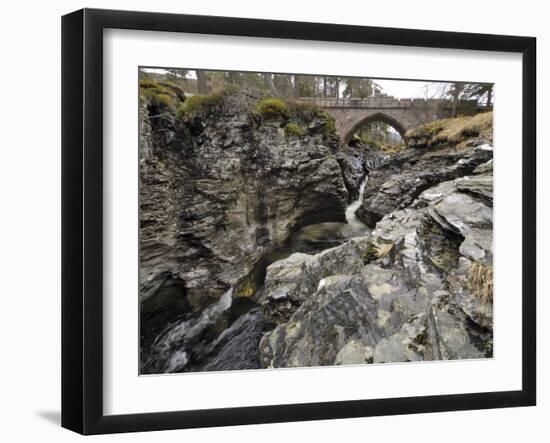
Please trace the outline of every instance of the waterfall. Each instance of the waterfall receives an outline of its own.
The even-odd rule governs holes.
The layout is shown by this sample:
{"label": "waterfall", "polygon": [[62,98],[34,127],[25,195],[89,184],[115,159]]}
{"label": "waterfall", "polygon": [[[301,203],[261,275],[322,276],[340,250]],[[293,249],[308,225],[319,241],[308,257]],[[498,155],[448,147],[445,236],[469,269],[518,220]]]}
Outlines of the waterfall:
{"label": "waterfall", "polygon": [[367,182],[368,177],[366,174],[360,185],[358,198],[348,205],[345,214],[347,222],[350,226],[352,230],[354,236],[362,235],[368,232],[367,226],[357,217],[355,213],[363,201],[363,197]]}

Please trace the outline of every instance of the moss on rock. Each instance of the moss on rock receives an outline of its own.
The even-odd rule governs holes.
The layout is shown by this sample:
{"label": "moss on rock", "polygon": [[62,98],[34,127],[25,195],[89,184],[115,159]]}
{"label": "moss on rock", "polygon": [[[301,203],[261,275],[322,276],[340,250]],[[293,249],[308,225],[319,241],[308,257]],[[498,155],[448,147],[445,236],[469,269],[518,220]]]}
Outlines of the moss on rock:
{"label": "moss on rock", "polygon": [[222,93],[216,93],[208,95],[196,95],[188,97],[176,110],[176,117],[182,119],[180,118],[190,117],[201,114],[210,114],[220,111],[224,101],[224,97]]}
{"label": "moss on rock", "polygon": [[287,137],[299,137],[305,135],[305,130],[301,126],[296,123],[292,122],[290,122],[285,126],[284,130]]}
{"label": "moss on rock", "polygon": [[263,118],[270,119],[288,119],[290,116],[289,108],[283,100],[276,98],[265,98],[257,103],[256,108],[256,112],[260,114]]}

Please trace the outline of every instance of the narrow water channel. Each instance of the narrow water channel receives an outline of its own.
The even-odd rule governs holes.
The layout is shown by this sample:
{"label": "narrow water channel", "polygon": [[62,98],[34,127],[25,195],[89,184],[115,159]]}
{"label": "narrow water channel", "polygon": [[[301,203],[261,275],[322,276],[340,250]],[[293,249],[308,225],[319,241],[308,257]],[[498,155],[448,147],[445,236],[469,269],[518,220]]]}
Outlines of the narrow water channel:
{"label": "narrow water channel", "polygon": [[[148,374],[216,370],[247,369],[260,368],[257,351],[262,335],[274,326],[264,322],[260,308],[251,298],[234,298],[234,288],[230,288],[218,300],[199,312],[178,314],[160,328],[161,332],[146,341],[151,344],[141,351],[141,374]],[[365,224],[358,219],[355,213],[362,201],[367,181],[366,175],[361,184],[358,198],[347,207],[345,214],[347,223],[324,223],[306,226],[292,235],[286,243],[261,259],[254,268],[249,277],[259,291],[263,285],[267,267],[275,261],[286,258],[295,252],[314,254],[343,243],[352,237],[366,234],[368,230]],[[167,322],[164,317],[158,321]]]}
{"label": "narrow water channel", "polygon": [[363,235],[368,232],[368,227],[355,215],[356,211],[362,203],[364,194],[368,179],[368,175],[365,175],[359,189],[359,195],[357,199],[347,206],[345,214],[347,222],[351,227],[353,236]]}

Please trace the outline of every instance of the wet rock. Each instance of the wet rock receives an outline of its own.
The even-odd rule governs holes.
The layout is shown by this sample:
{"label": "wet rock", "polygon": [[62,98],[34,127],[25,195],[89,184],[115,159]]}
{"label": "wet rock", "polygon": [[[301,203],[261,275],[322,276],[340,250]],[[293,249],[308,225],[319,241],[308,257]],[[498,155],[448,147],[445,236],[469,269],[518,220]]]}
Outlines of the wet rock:
{"label": "wet rock", "polygon": [[355,201],[359,196],[359,187],[365,176],[366,171],[365,167],[364,150],[360,148],[345,145],[336,155],[336,158],[341,168],[345,186],[348,191],[348,203]]}
{"label": "wet rock", "polygon": [[327,222],[345,222],[345,209],[348,195],[332,142],[321,133],[312,131],[310,135],[290,141],[278,127],[257,124],[252,117],[236,105],[234,113],[199,117],[184,121],[176,119],[173,115],[152,115],[142,112],[142,144],[140,202],[140,292],[142,299],[151,296],[150,283],[163,273],[172,273],[184,282],[188,299],[194,306],[202,306],[245,278],[260,259],[286,242],[291,233],[306,225]]}
{"label": "wet rock", "polygon": [[259,309],[254,309],[238,318],[231,326],[224,331],[216,341],[212,353],[214,356],[211,361],[204,369],[208,371],[229,370],[254,369],[260,368],[259,353],[259,344],[263,335],[264,323],[263,318]]}
{"label": "wet rock", "polygon": [[290,249],[294,251],[298,251],[306,253],[316,253],[326,249],[341,245],[351,238],[353,233],[351,227],[346,223],[341,223],[327,222],[305,226],[290,236]]}

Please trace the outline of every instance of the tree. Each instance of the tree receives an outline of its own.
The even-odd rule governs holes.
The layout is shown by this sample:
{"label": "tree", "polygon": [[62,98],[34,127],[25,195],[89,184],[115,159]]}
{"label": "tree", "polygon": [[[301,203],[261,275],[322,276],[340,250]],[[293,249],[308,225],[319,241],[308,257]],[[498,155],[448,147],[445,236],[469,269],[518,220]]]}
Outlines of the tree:
{"label": "tree", "polygon": [[485,101],[486,106],[492,106],[493,84],[483,83],[469,83],[465,84],[464,91],[464,97],[467,99],[475,99],[479,101]]}
{"label": "tree", "polygon": [[276,92],[280,95],[284,97],[288,97],[292,95],[293,87],[291,76],[287,74],[274,74],[273,78],[273,82]]}
{"label": "tree", "polygon": [[485,99],[485,102],[489,107],[492,103],[493,84],[479,83],[466,83],[454,82],[452,83],[440,83],[436,84],[436,91],[433,97],[447,98],[451,98],[452,108],[452,117],[456,117],[458,114],[458,106],[461,99],[475,99],[479,102]]}
{"label": "tree", "polygon": [[374,84],[372,80],[365,78],[344,78],[343,81],[345,82],[346,86],[343,92],[343,96],[349,98],[354,98],[358,97],[362,99],[369,96],[373,95],[374,90],[373,87]]}
{"label": "tree", "polygon": [[457,117],[458,108],[458,104],[462,93],[463,93],[464,89],[464,84],[460,83],[452,83],[449,90],[449,94],[452,98],[452,110],[451,115],[453,118]]}
{"label": "tree", "polygon": [[273,77],[274,76],[270,73],[264,73],[263,76],[265,88],[270,90],[274,90]]}
{"label": "tree", "polygon": [[300,76],[298,75],[294,75],[293,78],[294,83],[293,90],[293,96],[297,98],[301,97],[300,96]]}
{"label": "tree", "polygon": [[318,83],[318,78],[314,76],[306,75],[295,76],[298,78],[299,97],[314,97],[317,95]]}
{"label": "tree", "polygon": [[209,93],[208,80],[208,76],[206,72],[202,70],[196,70],[197,83],[198,93],[201,94],[207,94]]}
{"label": "tree", "polygon": [[189,75],[189,71],[185,69],[173,68],[166,68],[165,70],[167,73],[167,77],[171,80],[183,80]]}

